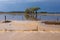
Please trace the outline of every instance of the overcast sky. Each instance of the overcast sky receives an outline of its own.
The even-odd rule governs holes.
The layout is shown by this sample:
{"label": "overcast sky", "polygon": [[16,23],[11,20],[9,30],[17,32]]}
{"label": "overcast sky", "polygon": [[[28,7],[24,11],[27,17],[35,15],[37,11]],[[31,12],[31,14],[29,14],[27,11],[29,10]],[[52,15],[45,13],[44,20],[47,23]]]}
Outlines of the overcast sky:
{"label": "overcast sky", "polygon": [[39,7],[41,8],[40,12],[41,11],[54,12],[60,12],[60,0],[0,0],[0,11],[8,11],[6,12],[11,11],[23,11],[27,8],[32,7],[36,7],[34,6]]}

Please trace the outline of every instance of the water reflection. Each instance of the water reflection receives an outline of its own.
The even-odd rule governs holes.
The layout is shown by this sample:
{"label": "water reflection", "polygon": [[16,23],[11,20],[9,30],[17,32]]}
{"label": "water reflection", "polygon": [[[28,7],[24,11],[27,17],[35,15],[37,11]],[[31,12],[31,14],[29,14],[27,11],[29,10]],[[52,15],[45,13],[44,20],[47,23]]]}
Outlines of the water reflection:
{"label": "water reflection", "polygon": [[4,20],[6,15],[7,20],[21,20],[25,19],[24,15],[20,15],[16,14],[17,15],[9,14],[0,14],[0,20]]}
{"label": "water reflection", "polygon": [[[0,14],[0,20],[4,20],[6,18],[3,16],[6,16],[7,20],[26,20],[30,17],[23,15],[25,14]],[[52,21],[56,21],[58,17],[58,21],[60,21],[60,16],[52,16],[44,15],[46,16],[38,15],[37,19],[40,20],[47,20]]]}

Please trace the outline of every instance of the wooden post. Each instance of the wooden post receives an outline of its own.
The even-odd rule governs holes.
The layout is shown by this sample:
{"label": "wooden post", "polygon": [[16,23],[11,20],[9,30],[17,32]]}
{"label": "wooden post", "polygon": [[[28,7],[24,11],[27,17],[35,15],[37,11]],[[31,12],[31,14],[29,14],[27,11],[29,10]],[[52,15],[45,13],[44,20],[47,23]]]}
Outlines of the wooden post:
{"label": "wooden post", "polygon": [[57,16],[57,21],[58,23],[59,19]]}
{"label": "wooden post", "polygon": [[6,15],[5,17],[5,23],[6,21]]}

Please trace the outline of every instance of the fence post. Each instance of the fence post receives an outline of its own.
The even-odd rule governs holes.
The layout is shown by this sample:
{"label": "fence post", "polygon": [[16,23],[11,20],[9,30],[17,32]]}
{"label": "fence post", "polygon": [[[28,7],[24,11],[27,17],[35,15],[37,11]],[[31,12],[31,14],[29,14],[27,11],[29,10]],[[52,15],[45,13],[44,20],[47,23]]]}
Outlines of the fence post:
{"label": "fence post", "polygon": [[5,23],[6,21],[6,15],[5,17]]}

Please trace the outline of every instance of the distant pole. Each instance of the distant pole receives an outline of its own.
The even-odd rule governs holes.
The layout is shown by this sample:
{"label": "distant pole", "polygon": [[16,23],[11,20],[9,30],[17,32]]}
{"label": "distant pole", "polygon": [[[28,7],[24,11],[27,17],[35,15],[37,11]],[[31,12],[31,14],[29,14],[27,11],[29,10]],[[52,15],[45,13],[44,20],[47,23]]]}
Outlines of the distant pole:
{"label": "distant pole", "polygon": [[6,21],[6,15],[5,17],[5,23]]}
{"label": "distant pole", "polygon": [[59,19],[57,16],[57,21],[58,23]]}

